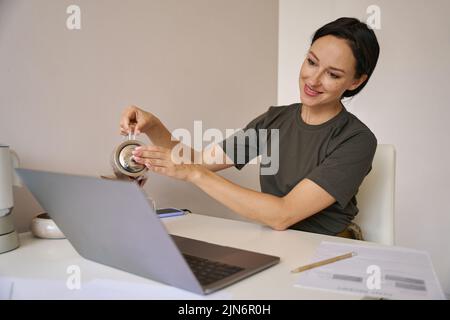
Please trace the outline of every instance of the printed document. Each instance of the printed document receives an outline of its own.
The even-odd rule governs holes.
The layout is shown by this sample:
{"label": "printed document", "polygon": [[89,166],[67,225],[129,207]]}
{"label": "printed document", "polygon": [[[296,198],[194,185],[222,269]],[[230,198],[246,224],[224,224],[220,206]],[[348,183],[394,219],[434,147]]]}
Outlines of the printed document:
{"label": "printed document", "polygon": [[311,263],[323,260],[351,252],[355,252],[356,256],[312,269],[300,273],[295,285],[297,286],[344,292],[373,298],[396,299],[445,299],[444,295],[432,265],[431,258],[427,252],[397,247],[361,245],[354,245],[330,242],[322,242],[319,247]]}

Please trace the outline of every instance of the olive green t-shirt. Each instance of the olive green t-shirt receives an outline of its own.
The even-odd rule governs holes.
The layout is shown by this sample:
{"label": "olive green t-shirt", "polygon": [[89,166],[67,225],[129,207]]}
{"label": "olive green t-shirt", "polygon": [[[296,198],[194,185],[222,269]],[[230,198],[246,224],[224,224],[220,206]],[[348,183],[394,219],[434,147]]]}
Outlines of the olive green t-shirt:
{"label": "olive green t-shirt", "polygon": [[[301,104],[293,104],[287,106],[271,107],[264,113],[253,120],[243,129],[223,141],[221,145],[225,152],[234,162],[235,167],[240,170],[257,155],[267,155],[266,160],[271,159],[270,163],[261,162],[260,171],[260,183],[262,192],[282,197],[287,194],[302,180],[306,178],[316,183],[336,199],[335,203],[321,211],[291,226],[290,228],[310,232],[332,235],[336,235],[347,227],[358,212],[357,203],[355,196],[364,178],[370,171],[377,144],[377,139],[370,129],[355,116],[343,108],[339,114],[325,123],[318,125],[310,125],[304,122],[301,117]],[[256,132],[256,139],[248,138],[242,139],[236,137],[244,135],[250,131]],[[276,159],[276,136],[271,136],[272,129],[278,129],[278,159]],[[266,170],[270,167],[278,170]],[[262,174],[264,168],[266,173]]]}

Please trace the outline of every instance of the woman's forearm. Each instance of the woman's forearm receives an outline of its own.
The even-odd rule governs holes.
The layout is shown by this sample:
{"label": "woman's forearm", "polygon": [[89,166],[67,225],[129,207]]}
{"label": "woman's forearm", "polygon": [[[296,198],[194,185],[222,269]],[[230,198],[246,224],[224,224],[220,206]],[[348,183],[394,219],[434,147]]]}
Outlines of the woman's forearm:
{"label": "woman's forearm", "polygon": [[[155,117],[154,122],[150,129],[145,132],[154,145],[170,149],[172,150],[177,144],[182,143],[178,140],[174,139],[171,133],[159,119]],[[200,159],[200,164],[207,169],[215,172],[232,166],[232,164],[226,162],[225,155],[222,163],[214,164],[216,163],[209,164],[205,161],[205,157],[204,153],[210,153],[203,150],[199,152],[192,148],[190,148],[191,159],[191,163],[195,163],[195,159]]]}
{"label": "woman's forearm", "polygon": [[308,179],[302,179],[287,195],[280,197],[255,191],[239,186],[216,174],[199,164],[176,164],[172,159],[172,149],[157,146],[145,146],[134,149],[133,155],[136,162],[144,164],[153,172],[185,181],[191,182],[213,198],[237,213],[252,220],[258,221],[277,230],[284,230],[296,223],[328,207],[336,201],[334,197],[316,183]]}
{"label": "woman's forearm", "polygon": [[233,211],[247,218],[258,221],[271,227],[277,230],[285,230],[284,203],[283,198],[278,197],[248,189],[235,184],[220,176],[202,167],[196,167],[194,174],[188,179],[190,181],[209,195],[229,208]]}
{"label": "woman's forearm", "polygon": [[180,142],[177,140],[173,140],[172,135],[171,133],[159,119],[155,117],[153,125],[148,129],[145,133],[149,138],[152,142],[155,145],[171,149],[177,144]]}

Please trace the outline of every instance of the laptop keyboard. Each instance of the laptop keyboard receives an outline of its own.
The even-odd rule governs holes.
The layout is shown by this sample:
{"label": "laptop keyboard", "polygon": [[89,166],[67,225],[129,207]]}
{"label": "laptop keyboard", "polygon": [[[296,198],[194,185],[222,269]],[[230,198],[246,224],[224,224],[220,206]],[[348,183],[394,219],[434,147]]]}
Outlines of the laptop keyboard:
{"label": "laptop keyboard", "polygon": [[240,267],[226,264],[219,262],[186,254],[182,254],[200,283],[204,286],[225,278],[234,274],[244,269]]}

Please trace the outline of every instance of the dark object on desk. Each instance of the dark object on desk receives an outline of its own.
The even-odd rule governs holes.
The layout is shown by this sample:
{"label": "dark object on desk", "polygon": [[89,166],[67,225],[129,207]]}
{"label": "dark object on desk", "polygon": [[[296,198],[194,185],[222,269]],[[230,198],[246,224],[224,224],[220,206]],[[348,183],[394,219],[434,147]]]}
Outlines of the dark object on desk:
{"label": "dark object on desk", "polygon": [[[143,190],[136,183],[81,176],[24,169],[16,170],[32,194],[55,221],[77,252],[85,258],[132,273],[199,294],[208,294],[232,284],[274,265],[280,261],[280,257],[230,247],[168,234],[166,229],[150,204]],[[198,259],[209,260],[202,264],[203,271],[199,271]],[[192,256],[198,258],[193,261]]]}
{"label": "dark object on desk", "polygon": [[167,217],[179,216],[187,214],[187,212],[182,209],[170,208],[160,208],[162,209],[157,209],[156,212],[158,215],[158,216],[162,218]]}

